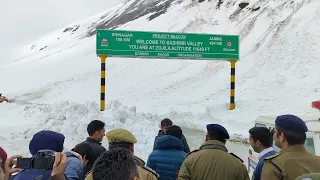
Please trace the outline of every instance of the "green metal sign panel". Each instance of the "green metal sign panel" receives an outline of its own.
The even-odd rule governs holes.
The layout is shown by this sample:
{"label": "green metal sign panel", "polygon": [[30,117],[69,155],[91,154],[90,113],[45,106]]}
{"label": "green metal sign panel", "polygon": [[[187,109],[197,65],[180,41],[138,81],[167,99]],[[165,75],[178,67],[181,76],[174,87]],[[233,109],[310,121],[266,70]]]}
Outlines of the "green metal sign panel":
{"label": "green metal sign panel", "polygon": [[216,59],[235,60],[239,60],[239,36],[231,35],[198,34],[182,33],[154,32],[127,31],[121,30],[97,30],[96,43],[96,51],[97,55],[105,55],[117,57],[129,57],[152,58],[161,58],[166,59],[170,58],[177,59],[205,59],[212,60]]}

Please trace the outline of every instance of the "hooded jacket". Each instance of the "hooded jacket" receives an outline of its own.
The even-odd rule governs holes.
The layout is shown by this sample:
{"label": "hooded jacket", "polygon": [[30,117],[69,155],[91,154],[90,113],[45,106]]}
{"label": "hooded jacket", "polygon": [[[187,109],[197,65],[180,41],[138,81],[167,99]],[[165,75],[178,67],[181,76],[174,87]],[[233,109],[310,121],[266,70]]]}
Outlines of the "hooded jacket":
{"label": "hooded jacket", "polygon": [[[190,149],[186,139],[184,135],[182,133],[182,138],[181,140],[183,145],[184,151],[184,152],[189,153],[190,151]],[[156,142],[158,138],[165,135],[165,133],[161,130],[159,130],[158,134],[155,138],[154,143],[153,151],[157,149]]]}
{"label": "hooded jacket", "polygon": [[176,180],[176,176],[177,172],[180,168],[184,160],[186,153],[182,150],[184,150],[182,142],[177,138],[173,136],[168,135],[164,135],[164,136],[159,137],[156,142],[157,149],[150,154],[147,162],[147,166],[156,171],[160,176],[159,180]]}

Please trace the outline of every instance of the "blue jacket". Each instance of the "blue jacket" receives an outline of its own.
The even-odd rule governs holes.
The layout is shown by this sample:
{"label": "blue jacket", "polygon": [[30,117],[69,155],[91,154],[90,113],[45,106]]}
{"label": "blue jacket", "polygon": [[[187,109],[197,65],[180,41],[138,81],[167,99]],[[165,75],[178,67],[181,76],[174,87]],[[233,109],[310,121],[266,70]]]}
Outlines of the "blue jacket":
{"label": "blue jacket", "polygon": [[271,151],[267,153],[260,158],[258,163],[253,173],[253,175],[252,180],[260,180],[261,178],[262,169],[264,164],[264,160],[265,158],[276,154],[276,152],[275,151]]}
{"label": "blue jacket", "polygon": [[66,152],[67,160],[67,164],[64,172],[67,180],[84,180],[84,169],[83,165],[79,159],[73,154],[70,152]]}
{"label": "blue jacket", "polygon": [[[67,160],[67,164],[64,173],[67,180],[84,180],[84,173],[83,166],[81,162],[75,155],[70,152],[66,152]],[[39,177],[42,177],[42,180],[47,180],[51,175],[52,170],[29,169],[28,169],[25,170],[17,174],[16,176],[12,177],[15,180],[32,180],[36,178],[40,180],[41,178]]]}
{"label": "blue jacket", "polygon": [[182,142],[177,138],[173,136],[165,135],[158,138],[157,139],[156,143],[157,149],[152,152],[149,156],[147,163],[147,166],[156,171],[160,176],[159,180],[176,180],[176,174],[177,172],[180,168],[185,158],[186,154],[184,151],[184,148]]}
{"label": "blue jacket", "polygon": [[[190,151],[190,149],[186,139],[184,135],[182,133],[182,138],[181,140],[184,147],[184,151],[187,153],[191,152]],[[166,134],[161,130],[159,130],[158,134],[155,138],[154,142],[153,151],[157,149],[156,144],[157,139],[162,136]]]}

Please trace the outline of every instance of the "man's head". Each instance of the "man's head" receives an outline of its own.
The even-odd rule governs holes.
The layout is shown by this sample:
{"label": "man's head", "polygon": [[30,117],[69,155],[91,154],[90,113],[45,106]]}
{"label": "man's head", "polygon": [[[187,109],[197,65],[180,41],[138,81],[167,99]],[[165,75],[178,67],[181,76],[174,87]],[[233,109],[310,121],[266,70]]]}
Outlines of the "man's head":
{"label": "man's head", "polygon": [[166,133],[167,128],[172,126],[173,124],[171,120],[167,118],[166,118],[162,120],[160,126],[161,126],[161,130],[165,133]]}
{"label": "man's head", "polygon": [[181,140],[182,138],[182,131],[180,127],[175,125],[174,126],[168,127],[166,131],[166,135],[170,135],[176,137]]}
{"label": "man's head", "polygon": [[230,138],[228,133],[226,129],[222,126],[218,124],[208,124],[207,127],[207,132],[206,141],[211,140],[217,140],[221,142],[226,143],[226,139],[228,139]]}
{"label": "man's head", "polygon": [[52,150],[56,152],[62,152],[63,150],[63,146],[65,138],[63,134],[52,131],[41,131],[37,133],[33,136],[33,137],[29,144],[29,149],[31,154],[34,155],[40,150]]}
{"label": "man's head", "polygon": [[271,147],[272,145],[273,138],[272,137],[272,133],[267,128],[263,127],[254,127],[249,130],[250,137],[249,138],[250,144],[255,152],[259,153],[265,149]]}
{"label": "man's head", "polygon": [[306,139],[306,133],[308,129],[304,121],[298,117],[293,115],[284,115],[276,117],[275,126],[273,133],[273,138],[275,142],[275,145],[283,149],[291,145],[303,145]]}
{"label": "man's head", "polygon": [[92,171],[93,180],[138,180],[139,178],[139,173],[138,168],[133,158],[133,157],[132,153],[128,150],[123,148],[116,148],[105,152],[97,159],[93,166]]}
{"label": "man's head", "polygon": [[134,143],[138,142],[137,141],[135,137],[130,131],[123,129],[116,129],[109,131],[106,135],[106,136],[109,142],[109,149],[120,148],[124,148],[130,150],[133,154],[134,152]]}
{"label": "man's head", "polygon": [[95,159],[95,154],[92,149],[90,145],[84,142],[79,144],[78,144],[70,151],[73,151],[81,155],[83,159],[83,166],[85,166],[90,162],[92,162],[93,163]]}
{"label": "man's head", "polygon": [[104,136],[105,136],[105,123],[99,120],[94,120],[90,122],[87,127],[87,131],[90,137],[98,141],[99,142],[101,142],[102,141]]}

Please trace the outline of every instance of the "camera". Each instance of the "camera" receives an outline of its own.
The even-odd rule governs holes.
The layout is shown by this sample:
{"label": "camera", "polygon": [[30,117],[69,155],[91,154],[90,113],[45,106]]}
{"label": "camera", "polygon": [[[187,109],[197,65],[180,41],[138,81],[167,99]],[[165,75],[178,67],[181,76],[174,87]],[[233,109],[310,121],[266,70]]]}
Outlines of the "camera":
{"label": "camera", "polygon": [[53,165],[55,160],[55,152],[51,150],[39,150],[36,155],[31,158],[17,158],[17,164],[16,168],[27,169],[40,169],[49,170],[53,169]]}

